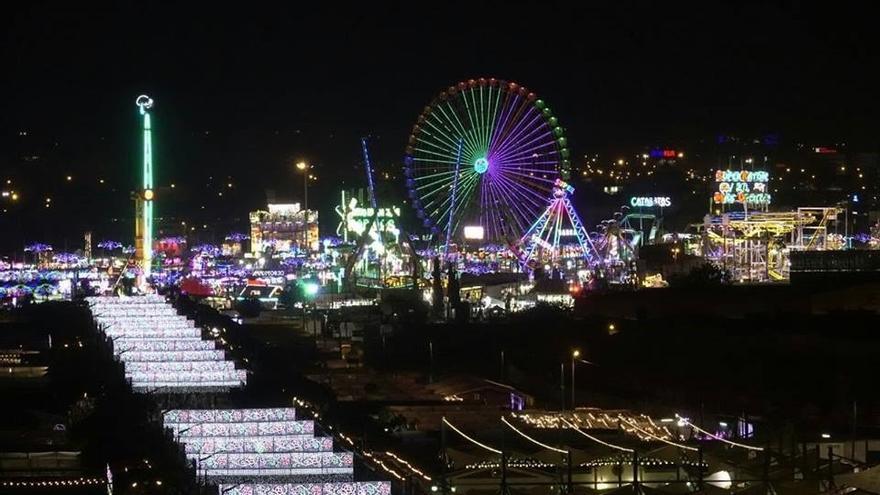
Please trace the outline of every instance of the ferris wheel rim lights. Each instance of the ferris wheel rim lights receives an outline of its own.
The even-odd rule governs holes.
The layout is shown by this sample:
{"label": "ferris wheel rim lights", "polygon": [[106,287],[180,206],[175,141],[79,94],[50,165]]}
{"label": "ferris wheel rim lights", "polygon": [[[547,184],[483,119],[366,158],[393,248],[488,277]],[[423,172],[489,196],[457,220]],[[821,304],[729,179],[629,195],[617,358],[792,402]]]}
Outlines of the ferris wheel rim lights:
{"label": "ferris wheel rim lights", "polygon": [[[557,178],[566,178],[569,167],[567,141],[557,119],[543,101],[525,87],[513,82],[492,78],[481,78],[463,81],[444,90],[427,105],[413,127],[406,150],[405,177],[411,203],[424,226],[436,235],[445,230],[457,235],[464,216],[485,227],[488,239],[499,240],[518,239],[542,210]],[[456,153],[459,142],[463,145],[461,158]]]}

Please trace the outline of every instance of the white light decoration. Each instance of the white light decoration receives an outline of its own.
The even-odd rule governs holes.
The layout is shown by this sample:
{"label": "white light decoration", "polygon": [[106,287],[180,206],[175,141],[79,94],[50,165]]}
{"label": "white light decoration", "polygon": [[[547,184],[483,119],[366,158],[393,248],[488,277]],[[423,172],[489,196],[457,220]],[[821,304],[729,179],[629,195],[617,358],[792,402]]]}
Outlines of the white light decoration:
{"label": "white light decoration", "polygon": [[201,351],[132,351],[118,354],[123,362],[162,362],[205,361],[220,361],[226,358],[224,350],[203,350]]}
{"label": "white light decoration", "polygon": [[235,423],[210,422],[194,423],[176,423],[168,426],[182,438],[189,436],[259,436],[282,435],[314,435],[314,424],[312,420],[306,421],[279,421]]}
{"label": "white light decoration", "polygon": [[247,378],[247,370],[233,370],[213,371],[196,371],[178,372],[171,375],[166,372],[126,372],[125,376],[131,380],[134,385],[144,383],[163,383],[167,382],[176,383],[184,383],[197,384],[205,382],[210,383],[219,382],[237,384],[244,382]]}
{"label": "white light decoration", "polygon": [[185,410],[169,410],[163,416],[163,424],[168,425],[181,423],[226,422],[230,423],[239,422],[296,420],[296,413],[294,408],[253,408],[251,409],[207,409]]}
{"label": "white light decoration", "polygon": [[[163,413],[163,423],[183,446],[186,456],[195,463],[201,476],[222,482],[244,476],[254,483],[222,484],[220,491],[233,495],[284,494],[335,495],[390,495],[391,489],[389,482],[354,482],[353,457],[352,452],[334,452],[332,437],[315,437],[315,423],[310,420],[298,420],[294,407],[270,408],[171,410]],[[126,377],[136,392],[167,392],[214,391],[243,386],[247,378],[247,370],[236,368],[213,340],[202,340],[202,331],[158,296],[133,298],[90,298],[89,302],[99,328],[111,339],[115,355],[123,363]],[[268,477],[284,476],[287,483],[258,483]],[[333,482],[296,483],[296,481],[317,481]]]}
{"label": "white light decoration", "polygon": [[464,226],[463,233],[465,239],[478,240],[484,239],[484,230],[483,226],[478,225],[474,226]]}
{"label": "white light decoration", "polygon": [[235,364],[230,361],[184,361],[180,362],[126,362],[125,367],[126,373],[131,372],[155,372],[172,373],[184,371],[218,371],[235,369]]}
{"label": "white light decoration", "polygon": [[237,437],[185,437],[184,446],[186,454],[198,454],[202,455],[217,452],[244,453],[257,453],[272,452],[276,453],[291,452],[329,452],[333,450],[333,440],[329,437],[317,437],[306,435],[280,435],[256,437],[251,436]]}
{"label": "white light decoration", "polygon": [[339,474],[353,474],[353,455],[349,452],[326,452],[242,453],[217,452],[200,458],[196,454],[190,457],[196,461],[197,468],[209,476],[259,476],[270,475],[275,476]]}
{"label": "white light decoration", "polygon": [[191,351],[214,350],[216,347],[213,341],[204,341],[200,339],[131,339],[123,337],[114,342],[114,350],[117,354],[121,352],[130,351]]}
{"label": "white light decoration", "polygon": [[200,338],[201,334],[201,330],[194,327],[190,327],[166,329],[128,329],[124,332],[121,330],[114,332],[115,327],[110,327],[106,333],[112,337],[117,336],[123,336],[127,338],[138,339],[173,339]]}
{"label": "white light decoration", "polygon": [[255,483],[219,484],[219,492],[228,495],[300,495],[304,494],[315,495],[391,495],[391,486],[389,482],[334,482],[332,483]]}
{"label": "white light decoration", "polygon": [[226,354],[214,341],[201,339],[201,330],[161,297],[155,296],[119,297],[97,297],[88,299],[93,314],[100,328],[113,342],[114,355],[124,364],[125,374],[135,392],[189,392],[199,390],[224,390],[243,386],[247,379],[247,371],[235,369],[234,363],[225,361]]}

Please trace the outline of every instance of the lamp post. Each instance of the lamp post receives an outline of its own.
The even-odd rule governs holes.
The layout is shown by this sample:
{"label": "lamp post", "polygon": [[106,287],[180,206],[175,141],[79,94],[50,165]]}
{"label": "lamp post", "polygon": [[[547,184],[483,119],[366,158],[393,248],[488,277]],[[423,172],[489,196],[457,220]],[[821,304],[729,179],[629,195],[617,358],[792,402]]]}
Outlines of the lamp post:
{"label": "lamp post", "polygon": [[594,365],[594,363],[581,358],[581,353],[579,349],[574,349],[571,354],[571,402],[572,410],[576,409],[575,408],[575,370],[577,362],[589,365]]}
{"label": "lamp post", "polygon": [[576,407],[575,400],[575,360],[580,357],[580,351],[577,349],[573,349],[571,356],[571,407],[573,411]]}
{"label": "lamp post", "polygon": [[304,181],[304,208],[304,221],[303,236],[304,240],[303,244],[306,251],[308,250],[308,225],[309,221],[308,210],[308,185],[310,165],[304,161],[300,161],[295,164],[297,169],[303,173]]}

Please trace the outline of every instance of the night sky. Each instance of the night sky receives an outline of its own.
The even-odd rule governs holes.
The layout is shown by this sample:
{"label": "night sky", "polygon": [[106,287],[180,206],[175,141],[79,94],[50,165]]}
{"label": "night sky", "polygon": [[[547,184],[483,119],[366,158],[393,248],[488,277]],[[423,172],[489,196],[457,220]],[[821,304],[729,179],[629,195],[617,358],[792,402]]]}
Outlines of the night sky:
{"label": "night sky", "polygon": [[[425,104],[444,87],[463,79],[485,76],[519,81],[548,101],[566,128],[573,154],[704,138],[723,132],[752,133],[775,132],[792,139],[845,140],[866,150],[876,150],[880,114],[877,95],[878,35],[872,17],[863,12],[747,3],[678,5],[614,2],[614,9],[573,6],[586,3],[448,2],[361,3],[355,6],[324,1],[307,8],[295,1],[278,8],[240,2],[229,8],[210,3],[182,8],[139,2],[107,9],[85,10],[81,4],[22,3],[22,8],[2,14],[3,108],[0,117],[0,168],[30,195],[18,210],[0,220],[7,248],[30,237],[75,236],[84,228],[109,229],[106,218],[132,216],[128,193],[138,183],[136,95],[147,92],[156,100],[157,184],[179,184],[176,198],[159,207],[160,213],[198,221],[240,215],[265,201],[265,188],[297,200],[302,183],[290,164],[301,157],[315,164],[319,180],[310,195],[328,216],[341,182],[351,187],[361,180],[359,137],[368,134],[379,169],[399,168],[409,130]],[[39,209],[43,194],[57,194],[70,206],[47,212]],[[216,193],[229,179],[235,189],[219,200]],[[41,155],[35,163],[20,160],[29,152]],[[58,182],[71,173],[78,188]],[[107,180],[104,190],[95,185],[99,177]]]}

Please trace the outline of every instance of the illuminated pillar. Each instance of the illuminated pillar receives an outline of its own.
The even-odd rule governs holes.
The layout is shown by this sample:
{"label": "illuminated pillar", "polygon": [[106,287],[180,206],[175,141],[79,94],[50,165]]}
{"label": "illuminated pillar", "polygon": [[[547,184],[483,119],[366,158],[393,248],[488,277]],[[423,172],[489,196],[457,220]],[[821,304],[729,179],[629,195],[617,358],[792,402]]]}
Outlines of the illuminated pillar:
{"label": "illuminated pillar", "polygon": [[153,175],[152,152],[151,117],[148,111],[153,105],[153,100],[144,94],[136,98],[136,104],[143,119],[143,182],[141,192],[138,196],[142,203],[138,217],[141,228],[136,228],[136,235],[142,243],[140,257],[144,280],[151,275],[153,252],[152,248],[153,236]]}

